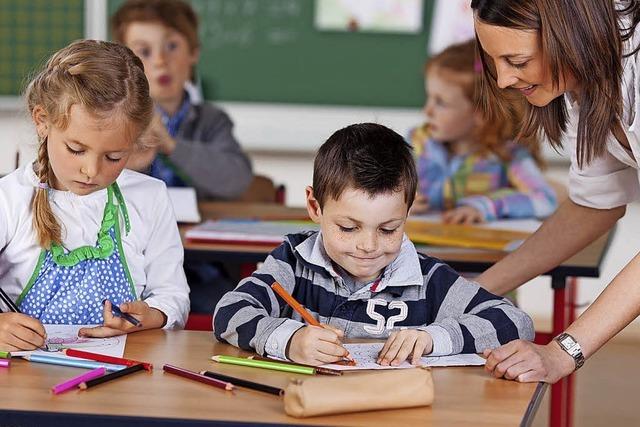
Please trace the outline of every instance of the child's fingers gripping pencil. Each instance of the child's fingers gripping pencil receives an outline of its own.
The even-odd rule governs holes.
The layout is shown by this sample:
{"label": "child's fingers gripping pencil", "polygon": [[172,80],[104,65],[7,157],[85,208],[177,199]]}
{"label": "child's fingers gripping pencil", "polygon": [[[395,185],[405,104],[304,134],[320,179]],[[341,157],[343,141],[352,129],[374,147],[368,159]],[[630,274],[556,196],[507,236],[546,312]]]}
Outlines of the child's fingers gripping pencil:
{"label": "child's fingers gripping pencil", "polygon": [[[309,311],[307,310],[297,301],[276,281],[271,285],[272,289],[305,320],[308,324],[313,326],[322,327],[319,321],[313,317]],[[355,362],[347,352],[345,359],[351,364],[355,365]]]}
{"label": "child's fingers gripping pencil", "polygon": [[[137,319],[131,315],[127,313],[122,312],[120,308],[116,305],[111,303],[111,309],[115,316],[120,317],[137,327],[142,327],[142,323]],[[104,300],[103,303],[104,304],[109,300]]]}

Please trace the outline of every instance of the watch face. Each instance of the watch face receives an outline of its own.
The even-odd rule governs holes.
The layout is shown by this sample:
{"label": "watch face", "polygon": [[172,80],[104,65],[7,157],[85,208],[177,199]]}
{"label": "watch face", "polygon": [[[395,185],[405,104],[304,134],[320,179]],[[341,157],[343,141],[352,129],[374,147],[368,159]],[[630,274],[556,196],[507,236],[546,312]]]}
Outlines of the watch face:
{"label": "watch face", "polygon": [[568,348],[575,344],[574,340],[570,337],[568,337],[568,336],[561,340],[561,344],[566,348]]}

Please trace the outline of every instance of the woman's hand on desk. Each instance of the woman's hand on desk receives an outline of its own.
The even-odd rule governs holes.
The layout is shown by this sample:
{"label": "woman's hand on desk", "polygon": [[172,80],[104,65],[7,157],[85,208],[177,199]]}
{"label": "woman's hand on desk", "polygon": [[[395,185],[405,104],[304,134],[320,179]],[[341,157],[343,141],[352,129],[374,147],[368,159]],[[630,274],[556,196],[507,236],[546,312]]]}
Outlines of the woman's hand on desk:
{"label": "woman's hand on desk", "polygon": [[523,340],[515,340],[493,350],[485,350],[483,354],[486,359],[485,370],[497,378],[503,378],[523,382],[539,382],[554,383],[573,372],[575,368],[575,361],[554,341],[546,345],[539,345]]}
{"label": "woman's hand on desk", "polygon": [[433,343],[431,335],[427,332],[416,329],[401,329],[392,332],[383,347],[378,356],[377,363],[384,366],[397,366],[409,358],[412,365],[419,365],[422,356],[431,352],[433,348]]}
{"label": "woman's hand on desk", "polygon": [[291,361],[315,366],[325,364],[337,362],[348,356],[348,351],[343,347],[341,342],[344,336],[343,331],[329,325],[323,324],[321,327],[308,325],[297,330],[290,339],[287,351],[287,356]]}
{"label": "woman's hand on desk", "polygon": [[134,301],[121,304],[119,308],[124,313],[131,315],[141,323],[141,326],[137,326],[123,318],[117,316],[112,313],[111,301],[105,301],[103,312],[104,324],[100,326],[89,328],[81,328],[78,333],[79,336],[86,337],[93,337],[98,338],[115,336],[148,329],[155,329],[163,327],[166,322],[166,316],[160,310],[150,307],[145,301]]}
{"label": "woman's hand on desk", "polygon": [[6,351],[29,350],[34,350],[41,347],[45,344],[46,332],[41,322],[27,315],[19,313],[2,313],[0,316],[0,350]]}

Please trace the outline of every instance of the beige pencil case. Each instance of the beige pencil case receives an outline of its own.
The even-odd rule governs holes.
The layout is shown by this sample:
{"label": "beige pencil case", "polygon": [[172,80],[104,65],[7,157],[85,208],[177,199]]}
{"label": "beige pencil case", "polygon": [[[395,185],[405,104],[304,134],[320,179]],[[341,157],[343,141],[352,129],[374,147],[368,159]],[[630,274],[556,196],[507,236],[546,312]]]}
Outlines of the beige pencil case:
{"label": "beige pencil case", "polygon": [[294,380],[285,388],[284,401],[285,412],[289,415],[296,417],[305,417],[340,413],[425,406],[432,404],[434,397],[434,387],[430,369],[421,368],[362,373],[351,373],[341,376],[316,376],[301,380]]}

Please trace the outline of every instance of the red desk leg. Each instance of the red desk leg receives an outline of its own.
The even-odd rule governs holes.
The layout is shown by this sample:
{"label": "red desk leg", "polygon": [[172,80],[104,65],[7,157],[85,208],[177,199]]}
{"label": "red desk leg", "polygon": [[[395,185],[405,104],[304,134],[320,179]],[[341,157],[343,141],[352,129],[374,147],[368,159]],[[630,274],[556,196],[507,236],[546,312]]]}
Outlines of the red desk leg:
{"label": "red desk leg", "polygon": [[[567,316],[567,327],[575,321],[576,315],[577,285],[578,281],[576,277],[572,277],[567,280],[567,302],[566,306]],[[574,409],[575,380],[576,381],[575,373],[566,378],[567,385],[566,398],[566,427],[573,427]]]}
{"label": "red desk leg", "polygon": [[[554,293],[552,337],[556,336],[564,330],[564,326],[566,322],[566,297],[565,280],[563,277],[559,278],[552,277],[552,285]],[[550,414],[549,427],[565,427],[566,423],[565,414],[566,408],[564,404],[566,401],[566,380],[564,378],[551,386],[551,391]]]}

